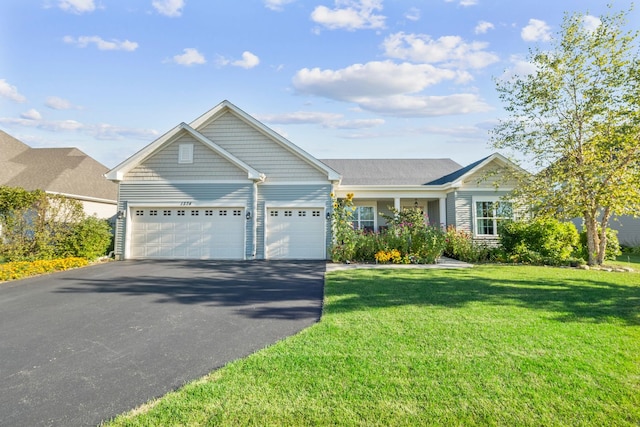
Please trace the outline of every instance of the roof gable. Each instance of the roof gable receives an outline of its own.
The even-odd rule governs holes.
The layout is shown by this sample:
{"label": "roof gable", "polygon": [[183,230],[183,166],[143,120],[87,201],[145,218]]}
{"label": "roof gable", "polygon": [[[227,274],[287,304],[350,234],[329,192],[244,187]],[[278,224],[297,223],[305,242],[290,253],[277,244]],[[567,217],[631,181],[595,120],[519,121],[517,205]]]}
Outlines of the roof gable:
{"label": "roof gable", "polygon": [[0,149],[3,154],[0,158],[0,185],[15,187],[21,187],[27,190],[39,189],[52,193],[60,193],[72,196],[80,196],[114,201],[117,197],[117,187],[103,177],[108,168],[76,148],[32,148],[3,132],[0,132]]}
{"label": "roof gable", "polygon": [[246,172],[248,180],[263,181],[266,176],[210,140],[186,123],[181,123],[147,146],[114,168],[106,174],[107,178],[114,181],[119,181],[123,180],[127,173],[154,155],[159,151],[176,140],[182,135],[186,133],[238,168]]}
{"label": "roof gable", "polygon": [[514,168],[521,169],[517,165],[499,153],[498,152],[470,164],[450,174],[444,176],[427,184],[432,185],[449,185],[455,187],[459,186],[466,182],[472,181],[475,177],[479,177],[479,174],[489,170],[489,168],[502,167]]}
{"label": "roof gable", "polygon": [[191,127],[205,133],[206,128],[226,114],[231,114],[240,120],[255,131],[261,134],[306,164],[318,171],[329,180],[338,182],[341,178],[340,174],[308,153],[239,108],[230,102],[225,100],[212,109],[207,112],[190,123]]}

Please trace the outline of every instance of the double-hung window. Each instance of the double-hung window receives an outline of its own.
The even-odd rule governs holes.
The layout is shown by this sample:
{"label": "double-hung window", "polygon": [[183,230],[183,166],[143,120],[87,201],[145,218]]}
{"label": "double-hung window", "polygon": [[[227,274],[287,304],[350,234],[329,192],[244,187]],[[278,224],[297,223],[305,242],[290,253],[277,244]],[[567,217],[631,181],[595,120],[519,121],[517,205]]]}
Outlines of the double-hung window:
{"label": "double-hung window", "polygon": [[354,229],[357,229],[371,231],[373,232],[375,229],[375,214],[373,206],[358,206],[354,208],[352,219],[352,224]]}
{"label": "double-hung window", "polygon": [[508,202],[493,200],[474,200],[475,233],[479,236],[498,236],[498,228],[501,221],[513,219],[512,205]]}

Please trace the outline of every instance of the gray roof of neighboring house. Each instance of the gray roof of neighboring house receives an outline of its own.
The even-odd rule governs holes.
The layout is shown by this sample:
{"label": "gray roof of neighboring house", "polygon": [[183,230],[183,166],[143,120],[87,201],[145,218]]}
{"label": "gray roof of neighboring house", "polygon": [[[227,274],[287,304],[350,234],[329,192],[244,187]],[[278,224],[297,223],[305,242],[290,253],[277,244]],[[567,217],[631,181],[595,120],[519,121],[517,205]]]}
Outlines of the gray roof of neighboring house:
{"label": "gray roof of neighboring house", "polygon": [[342,174],[342,185],[433,185],[435,181],[453,174],[462,169],[461,165],[450,159],[323,159],[322,162]]}
{"label": "gray roof of neighboring house", "polygon": [[71,195],[117,201],[117,184],[108,180],[103,176],[109,169],[81,151],[75,148],[32,148],[6,133],[0,130],[0,185],[25,188],[27,190],[41,189],[50,192],[63,193]]}

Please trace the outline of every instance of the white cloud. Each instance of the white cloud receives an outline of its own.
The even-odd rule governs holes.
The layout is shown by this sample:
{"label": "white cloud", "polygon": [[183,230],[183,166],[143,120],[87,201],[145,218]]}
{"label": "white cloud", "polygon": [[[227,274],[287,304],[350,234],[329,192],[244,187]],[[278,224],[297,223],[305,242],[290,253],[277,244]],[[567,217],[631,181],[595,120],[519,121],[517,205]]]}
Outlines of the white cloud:
{"label": "white cloud", "polygon": [[590,33],[595,32],[597,29],[602,23],[602,21],[597,17],[591,15],[587,15],[583,17],[583,26],[586,31]]}
{"label": "white cloud", "polygon": [[428,87],[446,80],[453,80],[467,77],[464,74],[451,70],[437,68],[429,64],[413,64],[407,63],[397,64],[391,61],[376,61],[363,64],[356,64],[340,70],[322,70],[318,68],[311,69],[305,68],[297,72],[293,79],[293,85],[300,92],[339,100],[357,102],[362,98],[377,97],[383,97],[406,93],[417,93]]}
{"label": "white cloud", "polygon": [[513,79],[517,77],[524,77],[528,75],[532,74],[536,72],[536,66],[532,63],[528,61],[523,57],[518,55],[512,55],[510,58],[511,65],[500,77],[501,80],[509,80]]}
{"label": "white cloud", "polygon": [[23,103],[27,101],[27,98],[23,95],[19,93],[16,87],[10,84],[4,79],[0,79],[0,96],[7,98],[16,102]]}
{"label": "white cloud", "polygon": [[91,44],[95,44],[99,50],[111,50],[134,51],[139,47],[138,43],[129,41],[130,40],[121,41],[114,39],[107,41],[98,36],[81,36],[77,38],[70,36],[66,36],[62,39],[65,43],[77,45],[77,47],[84,48]]}
{"label": "white cloud", "polygon": [[77,14],[80,14],[94,11],[96,7],[94,1],[95,0],[60,0],[58,3],[58,7],[64,11]]}
{"label": "white cloud", "polygon": [[185,0],[153,0],[152,5],[156,10],[160,14],[170,17],[177,17],[181,16],[185,4]]}
{"label": "white cloud", "polygon": [[418,8],[414,7],[411,7],[405,14],[405,18],[412,21],[417,21],[419,20],[421,16],[421,12]]}
{"label": "white cloud", "polygon": [[272,124],[320,124],[323,128],[338,129],[355,129],[372,128],[386,123],[383,119],[359,119],[351,120],[345,119],[342,114],[335,113],[298,111],[291,113],[256,115],[258,120]]}
{"label": "white cloud", "polygon": [[429,116],[487,111],[491,108],[475,94],[457,94],[446,96],[425,96],[417,94],[430,86],[449,80],[461,80],[465,81],[469,78],[467,72],[437,68],[429,64],[412,64],[408,63],[396,64],[390,61],[357,64],[340,70],[301,69],[294,77],[293,85],[299,92],[328,98],[336,100],[356,103],[362,109],[382,114],[408,117]]}
{"label": "white cloud", "polygon": [[313,11],[310,18],[315,22],[331,30],[340,29],[345,29],[351,31],[361,29],[379,29],[385,27],[385,16],[375,13],[382,10],[382,0],[335,0],[335,9],[330,9],[325,6],[317,6]]}
{"label": "white cloud", "polygon": [[206,63],[206,59],[197,49],[193,48],[185,48],[182,55],[175,55],[172,60],[177,64],[187,66],[197,65]]}
{"label": "white cloud", "polygon": [[434,63],[440,63],[444,66],[476,69],[485,67],[498,61],[499,57],[494,53],[486,51],[488,44],[484,42],[464,42],[460,36],[444,36],[435,40],[425,34],[407,34],[400,32],[388,36],[382,44],[386,56],[415,62]]}
{"label": "white cloud", "polygon": [[52,132],[77,132],[89,135],[97,139],[104,140],[121,140],[127,138],[132,138],[146,140],[157,137],[160,132],[150,129],[128,128],[104,123],[92,124],[84,124],[75,120],[48,121],[32,117],[25,118],[23,113],[23,118],[0,118],[0,123],[13,126],[20,126],[39,129]]}
{"label": "white cloud", "polygon": [[523,28],[521,32],[521,36],[524,41],[528,41],[532,42],[537,41],[547,41],[551,40],[551,29],[549,25],[544,21],[536,19],[530,19],[528,25]]}
{"label": "white cloud", "polygon": [[283,10],[285,5],[295,2],[297,0],[264,0],[265,7],[266,7],[271,10],[276,11],[281,11]]}
{"label": "white cloud", "polygon": [[52,109],[57,110],[83,109],[82,107],[73,105],[70,101],[59,97],[51,96],[46,99],[45,106]]}
{"label": "white cloud", "polygon": [[374,112],[385,115],[405,117],[417,117],[450,115],[465,114],[490,111],[492,108],[487,104],[476,94],[454,94],[443,96],[414,96],[400,95],[382,98],[374,98],[364,99],[360,101],[360,106],[365,109]]}
{"label": "white cloud", "polygon": [[494,24],[490,22],[486,21],[479,21],[474,30],[476,35],[477,34],[482,34],[487,33],[488,30],[493,29],[495,28]]}
{"label": "white cloud", "polygon": [[259,57],[248,51],[244,51],[242,55],[242,59],[231,62],[232,65],[243,68],[248,69],[256,67],[260,62]]}
{"label": "white cloud", "polygon": [[[478,2],[478,0],[460,0],[458,4],[464,7],[476,5]],[[450,3],[456,1],[454,0],[445,0],[445,2]]]}
{"label": "white cloud", "polygon": [[42,119],[42,115],[36,110],[35,109],[31,109],[21,114],[21,118],[29,120],[38,120]]}

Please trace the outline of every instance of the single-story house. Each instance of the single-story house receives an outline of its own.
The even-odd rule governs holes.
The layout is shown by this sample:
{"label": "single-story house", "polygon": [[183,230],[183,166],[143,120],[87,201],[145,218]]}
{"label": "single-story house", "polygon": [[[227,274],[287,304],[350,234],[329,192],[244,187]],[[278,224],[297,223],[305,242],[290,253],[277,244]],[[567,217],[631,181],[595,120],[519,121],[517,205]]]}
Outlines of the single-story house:
{"label": "single-story house", "polygon": [[496,239],[498,220],[511,214],[509,209],[496,210],[496,201],[511,188],[502,186],[497,190],[492,179],[485,179],[488,171],[517,166],[497,153],[464,167],[449,159],[372,160],[338,159],[318,160],[228,101],[224,101],[190,123],[181,123],[104,175],[119,186],[115,254],[122,259],[153,258],[235,259],[327,259],[331,240],[332,192],[338,198],[354,192],[355,227],[377,230],[386,225],[379,212],[390,212],[389,208],[420,207],[432,224],[466,229],[479,239]]}
{"label": "single-story house", "polygon": [[117,196],[118,186],[112,182],[104,179],[104,175],[109,169],[81,151],[76,148],[33,148],[13,137],[0,129],[0,186],[20,187],[30,191],[37,190],[42,190],[50,194],[59,194],[79,201],[83,205],[84,211],[87,215],[94,215],[99,218],[108,219],[114,217],[117,211]]}

